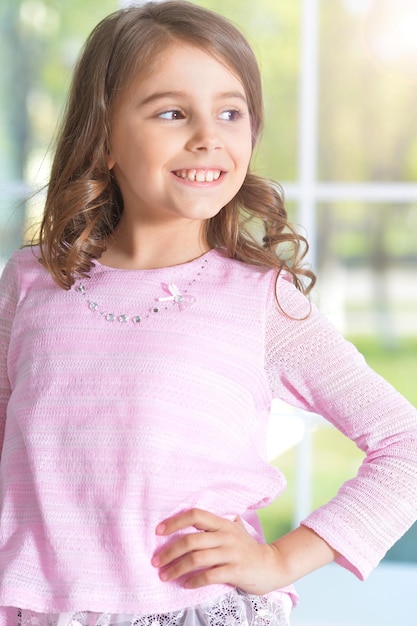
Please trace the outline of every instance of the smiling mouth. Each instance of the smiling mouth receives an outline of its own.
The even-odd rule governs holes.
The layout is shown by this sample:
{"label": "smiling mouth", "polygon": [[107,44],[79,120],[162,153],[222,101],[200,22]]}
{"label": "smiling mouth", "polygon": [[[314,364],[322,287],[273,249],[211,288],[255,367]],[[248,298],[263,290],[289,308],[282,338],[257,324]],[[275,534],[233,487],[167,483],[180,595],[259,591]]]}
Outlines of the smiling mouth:
{"label": "smiling mouth", "polygon": [[191,182],[213,182],[218,180],[221,175],[221,170],[217,169],[182,169],[173,172],[175,176],[176,176],[184,180],[187,180]]}

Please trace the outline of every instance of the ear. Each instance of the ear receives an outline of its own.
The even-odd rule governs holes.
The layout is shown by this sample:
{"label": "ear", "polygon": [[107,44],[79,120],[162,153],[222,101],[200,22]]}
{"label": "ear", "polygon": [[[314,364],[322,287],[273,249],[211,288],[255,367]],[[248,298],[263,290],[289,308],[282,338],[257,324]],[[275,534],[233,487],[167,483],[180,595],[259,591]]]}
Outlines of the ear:
{"label": "ear", "polygon": [[112,170],[116,163],[116,159],[114,157],[111,144],[109,137],[107,137],[106,140],[105,148],[106,152],[106,156],[107,166],[109,171]]}
{"label": "ear", "polygon": [[108,152],[107,157],[107,165],[109,170],[112,170],[116,162],[111,152]]}

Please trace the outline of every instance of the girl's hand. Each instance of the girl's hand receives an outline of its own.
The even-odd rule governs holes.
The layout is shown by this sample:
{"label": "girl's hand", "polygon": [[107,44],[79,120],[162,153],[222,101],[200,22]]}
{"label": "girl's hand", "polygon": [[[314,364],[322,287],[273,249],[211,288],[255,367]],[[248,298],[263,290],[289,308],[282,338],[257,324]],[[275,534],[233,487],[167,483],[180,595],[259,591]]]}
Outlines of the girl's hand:
{"label": "girl's hand", "polygon": [[152,565],[160,569],[160,578],[164,581],[172,581],[185,576],[185,588],[196,588],[219,583],[230,584],[252,594],[261,595],[283,586],[289,582],[286,577],[279,551],[275,545],[259,544],[246,530],[240,518],[230,521],[199,509],[192,509],[163,521],[156,529],[158,535],[167,536],[178,531],[193,527],[201,532],[184,535],[162,549],[152,558]]}

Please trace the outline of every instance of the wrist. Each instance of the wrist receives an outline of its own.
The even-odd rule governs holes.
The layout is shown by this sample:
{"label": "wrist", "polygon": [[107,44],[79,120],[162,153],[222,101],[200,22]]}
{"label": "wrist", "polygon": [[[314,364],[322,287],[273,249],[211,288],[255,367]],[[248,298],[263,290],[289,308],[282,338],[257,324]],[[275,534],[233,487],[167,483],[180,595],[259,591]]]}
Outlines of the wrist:
{"label": "wrist", "polygon": [[284,581],[282,586],[291,584],[308,574],[335,560],[339,554],[323,539],[312,530],[304,526],[301,526],[269,545],[274,549],[276,562],[280,571],[281,577]]}

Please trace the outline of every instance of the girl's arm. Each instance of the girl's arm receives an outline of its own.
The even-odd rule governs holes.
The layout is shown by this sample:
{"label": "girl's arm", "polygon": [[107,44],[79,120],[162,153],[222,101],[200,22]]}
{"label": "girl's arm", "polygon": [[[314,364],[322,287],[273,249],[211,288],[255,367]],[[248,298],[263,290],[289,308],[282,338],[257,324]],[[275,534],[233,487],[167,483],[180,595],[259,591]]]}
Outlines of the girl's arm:
{"label": "girl's arm", "polygon": [[356,476],[344,483],[334,498],[308,516],[302,523],[318,534],[339,553],[336,561],[362,579],[366,578],[384,555],[417,518],[417,410],[386,381],[369,367],[363,357],[314,306],[308,316],[309,305],[304,296],[282,277],[278,283],[277,293],[280,304],[290,317],[282,316],[274,303],[269,307],[266,336],[266,369],[273,395],[303,409],[322,415],[352,441],[365,453],[365,458]]}

